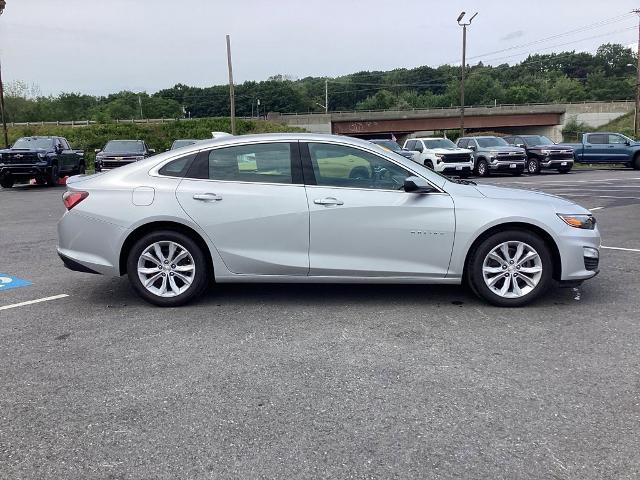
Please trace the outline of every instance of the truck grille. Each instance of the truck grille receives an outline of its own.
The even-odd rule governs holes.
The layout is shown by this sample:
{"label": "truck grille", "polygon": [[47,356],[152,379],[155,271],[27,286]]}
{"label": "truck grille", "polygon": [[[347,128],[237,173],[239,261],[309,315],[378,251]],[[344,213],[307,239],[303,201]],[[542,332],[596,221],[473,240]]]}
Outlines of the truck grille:
{"label": "truck grille", "polygon": [[527,156],[523,153],[503,152],[499,152],[497,155],[497,160],[502,161],[524,161],[526,157]]}
{"label": "truck grille", "polygon": [[466,163],[470,162],[470,155],[465,153],[452,153],[450,154],[446,154],[442,157],[442,161],[445,163]]}
{"label": "truck grille", "polygon": [[35,163],[39,160],[37,154],[31,153],[8,153],[10,154],[4,153],[0,162],[7,164],[30,164]]}
{"label": "truck grille", "polygon": [[136,161],[134,160],[125,160],[113,161],[103,160],[102,163],[102,167],[105,169],[112,169],[116,168],[133,163]]}
{"label": "truck grille", "polygon": [[566,153],[558,151],[551,151],[551,152],[548,157],[549,159],[554,160],[572,160],[574,159],[574,155],[572,152]]}

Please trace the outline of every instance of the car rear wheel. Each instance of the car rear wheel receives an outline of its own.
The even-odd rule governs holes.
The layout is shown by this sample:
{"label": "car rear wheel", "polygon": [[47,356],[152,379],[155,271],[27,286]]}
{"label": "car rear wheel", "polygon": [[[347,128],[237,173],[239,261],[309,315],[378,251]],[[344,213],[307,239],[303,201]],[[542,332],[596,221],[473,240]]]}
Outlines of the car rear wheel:
{"label": "car rear wheel", "polygon": [[636,170],[640,170],[640,154],[636,154],[632,163],[632,167]]}
{"label": "car rear wheel", "polygon": [[517,307],[526,305],[542,294],[548,289],[552,281],[552,261],[550,249],[541,237],[533,233],[521,230],[510,230],[492,235],[481,242],[476,249],[468,264],[468,280],[473,291],[479,296],[493,305],[505,307]]}
{"label": "car rear wheel", "polygon": [[476,169],[478,176],[482,177],[489,176],[489,169],[486,160],[482,159],[478,161],[478,163]]}
{"label": "car rear wheel", "polygon": [[136,242],[129,253],[127,261],[127,270],[130,281],[135,290],[141,297],[149,302],[162,307],[173,307],[185,304],[201,294],[206,287],[208,274],[207,260],[201,248],[190,237],[175,231],[166,230],[149,233]]}
{"label": "car rear wheel", "polygon": [[4,188],[10,188],[14,185],[14,181],[12,176],[11,175],[7,175],[1,178],[0,181],[0,186]]}
{"label": "car rear wheel", "polygon": [[540,165],[537,159],[533,158],[531,158],[527,160],[527,169],[528,173],[533,175],[541,173],[540,172]]}

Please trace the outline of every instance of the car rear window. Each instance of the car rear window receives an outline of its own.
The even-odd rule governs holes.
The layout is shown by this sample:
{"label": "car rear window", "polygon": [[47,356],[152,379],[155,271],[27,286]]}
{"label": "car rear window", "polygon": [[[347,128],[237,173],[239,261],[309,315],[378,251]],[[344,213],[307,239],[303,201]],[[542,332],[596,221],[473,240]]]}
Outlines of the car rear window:
{"label": "car rear window", "polygon": [[184,177],[187,173],[192,162],[196,157],[198,153],[192,153],[192,154],[181,157],[165,164],[158,172],[161,175],[175,177]]}

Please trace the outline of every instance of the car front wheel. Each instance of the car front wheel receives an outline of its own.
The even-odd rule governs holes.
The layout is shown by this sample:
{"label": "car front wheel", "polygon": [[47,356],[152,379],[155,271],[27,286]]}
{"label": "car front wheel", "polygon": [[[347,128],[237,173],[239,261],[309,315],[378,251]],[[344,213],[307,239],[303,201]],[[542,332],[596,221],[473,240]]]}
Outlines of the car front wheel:
{"label": "car front wheel", "polygon": [[531,158],[527,160],[527,169],[528,173],[533,175],[541,173],[540,172],[540,165],[537,159],[533,158]]}
{"label": "car front wheel", "polygon": [[468,280],[473,291],[479,296],[494,305],[505,307],[518,307],[526,305],[545,292],[552,282],[552,259],[550,250],[544,240],[534,233],[521,230],[511,230],[494,234],[482,241],[476,249],[468,265]]}
{"label": "car front wheel", "polygon": [[127,261],[127,270],[130,281],[133,287],[142,298],[153,304],[164,307],[173,307],[185,304],[201,294],[206,287],[208,278],[208,269],[206,257],[201,248],[189,237],[179,232],[167,230],[149,233],[136,242],[130,250]]}

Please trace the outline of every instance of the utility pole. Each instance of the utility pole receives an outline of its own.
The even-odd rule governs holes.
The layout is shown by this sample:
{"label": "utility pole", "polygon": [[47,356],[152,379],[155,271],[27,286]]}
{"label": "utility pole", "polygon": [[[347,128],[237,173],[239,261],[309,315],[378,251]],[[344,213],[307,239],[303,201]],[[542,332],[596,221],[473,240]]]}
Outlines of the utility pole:
{"label": "utility pole", "polygon": [[229,80],[230,102],[231,134],[236,135],[235,108],[235,102],[234,87],[232,66],[231,53],[230,40],[230,36],[226,34],[227,55]]}
{"label": "utility pole", "polygon": [[461,22],[466,12],[462,11],[457,19],[457,24],[463,27],[462,59],[461,68],[460,102],[460,135],[461,137],[465,135],[464,119],[465,111],[465,94],[464,90],[465,86],[466,54],[466,32],[467,28],[471,23],[473,19],[477,16],[478,12],[477,12],[469,19],[467,23]]}
{"label": "utility pole", "polygon": [[634,139],[638,139],[638,133],[640,129],[640,114],[639,116],[640,108],[640,9],[635,9],[631,12],[639,15],[638,38],[637,50],[636,52],[637,56],[636,77],[635,102],[634,129]]}
{"label": "utility pole", "polygon": [[144,117],[143,114],[142,101],[141,97],[142,96],[138,95],[138,100],[140,111],[140,115],[141,121]]}
{"label": "utility pole", "polygon": [[325,79],[325,113],[328,113],[328,79]]}
{"label": "utility pole", "polygon": [[[1,62],[0,64],[0,119],[2,123],[3,133],[4,138],[5,148],[9,147],[7,126],[6,123],[5,110],[4,95],[2,79],[2,74]],[[0,14],[1,16],[6,6],[5,0],[0,0]]]}

